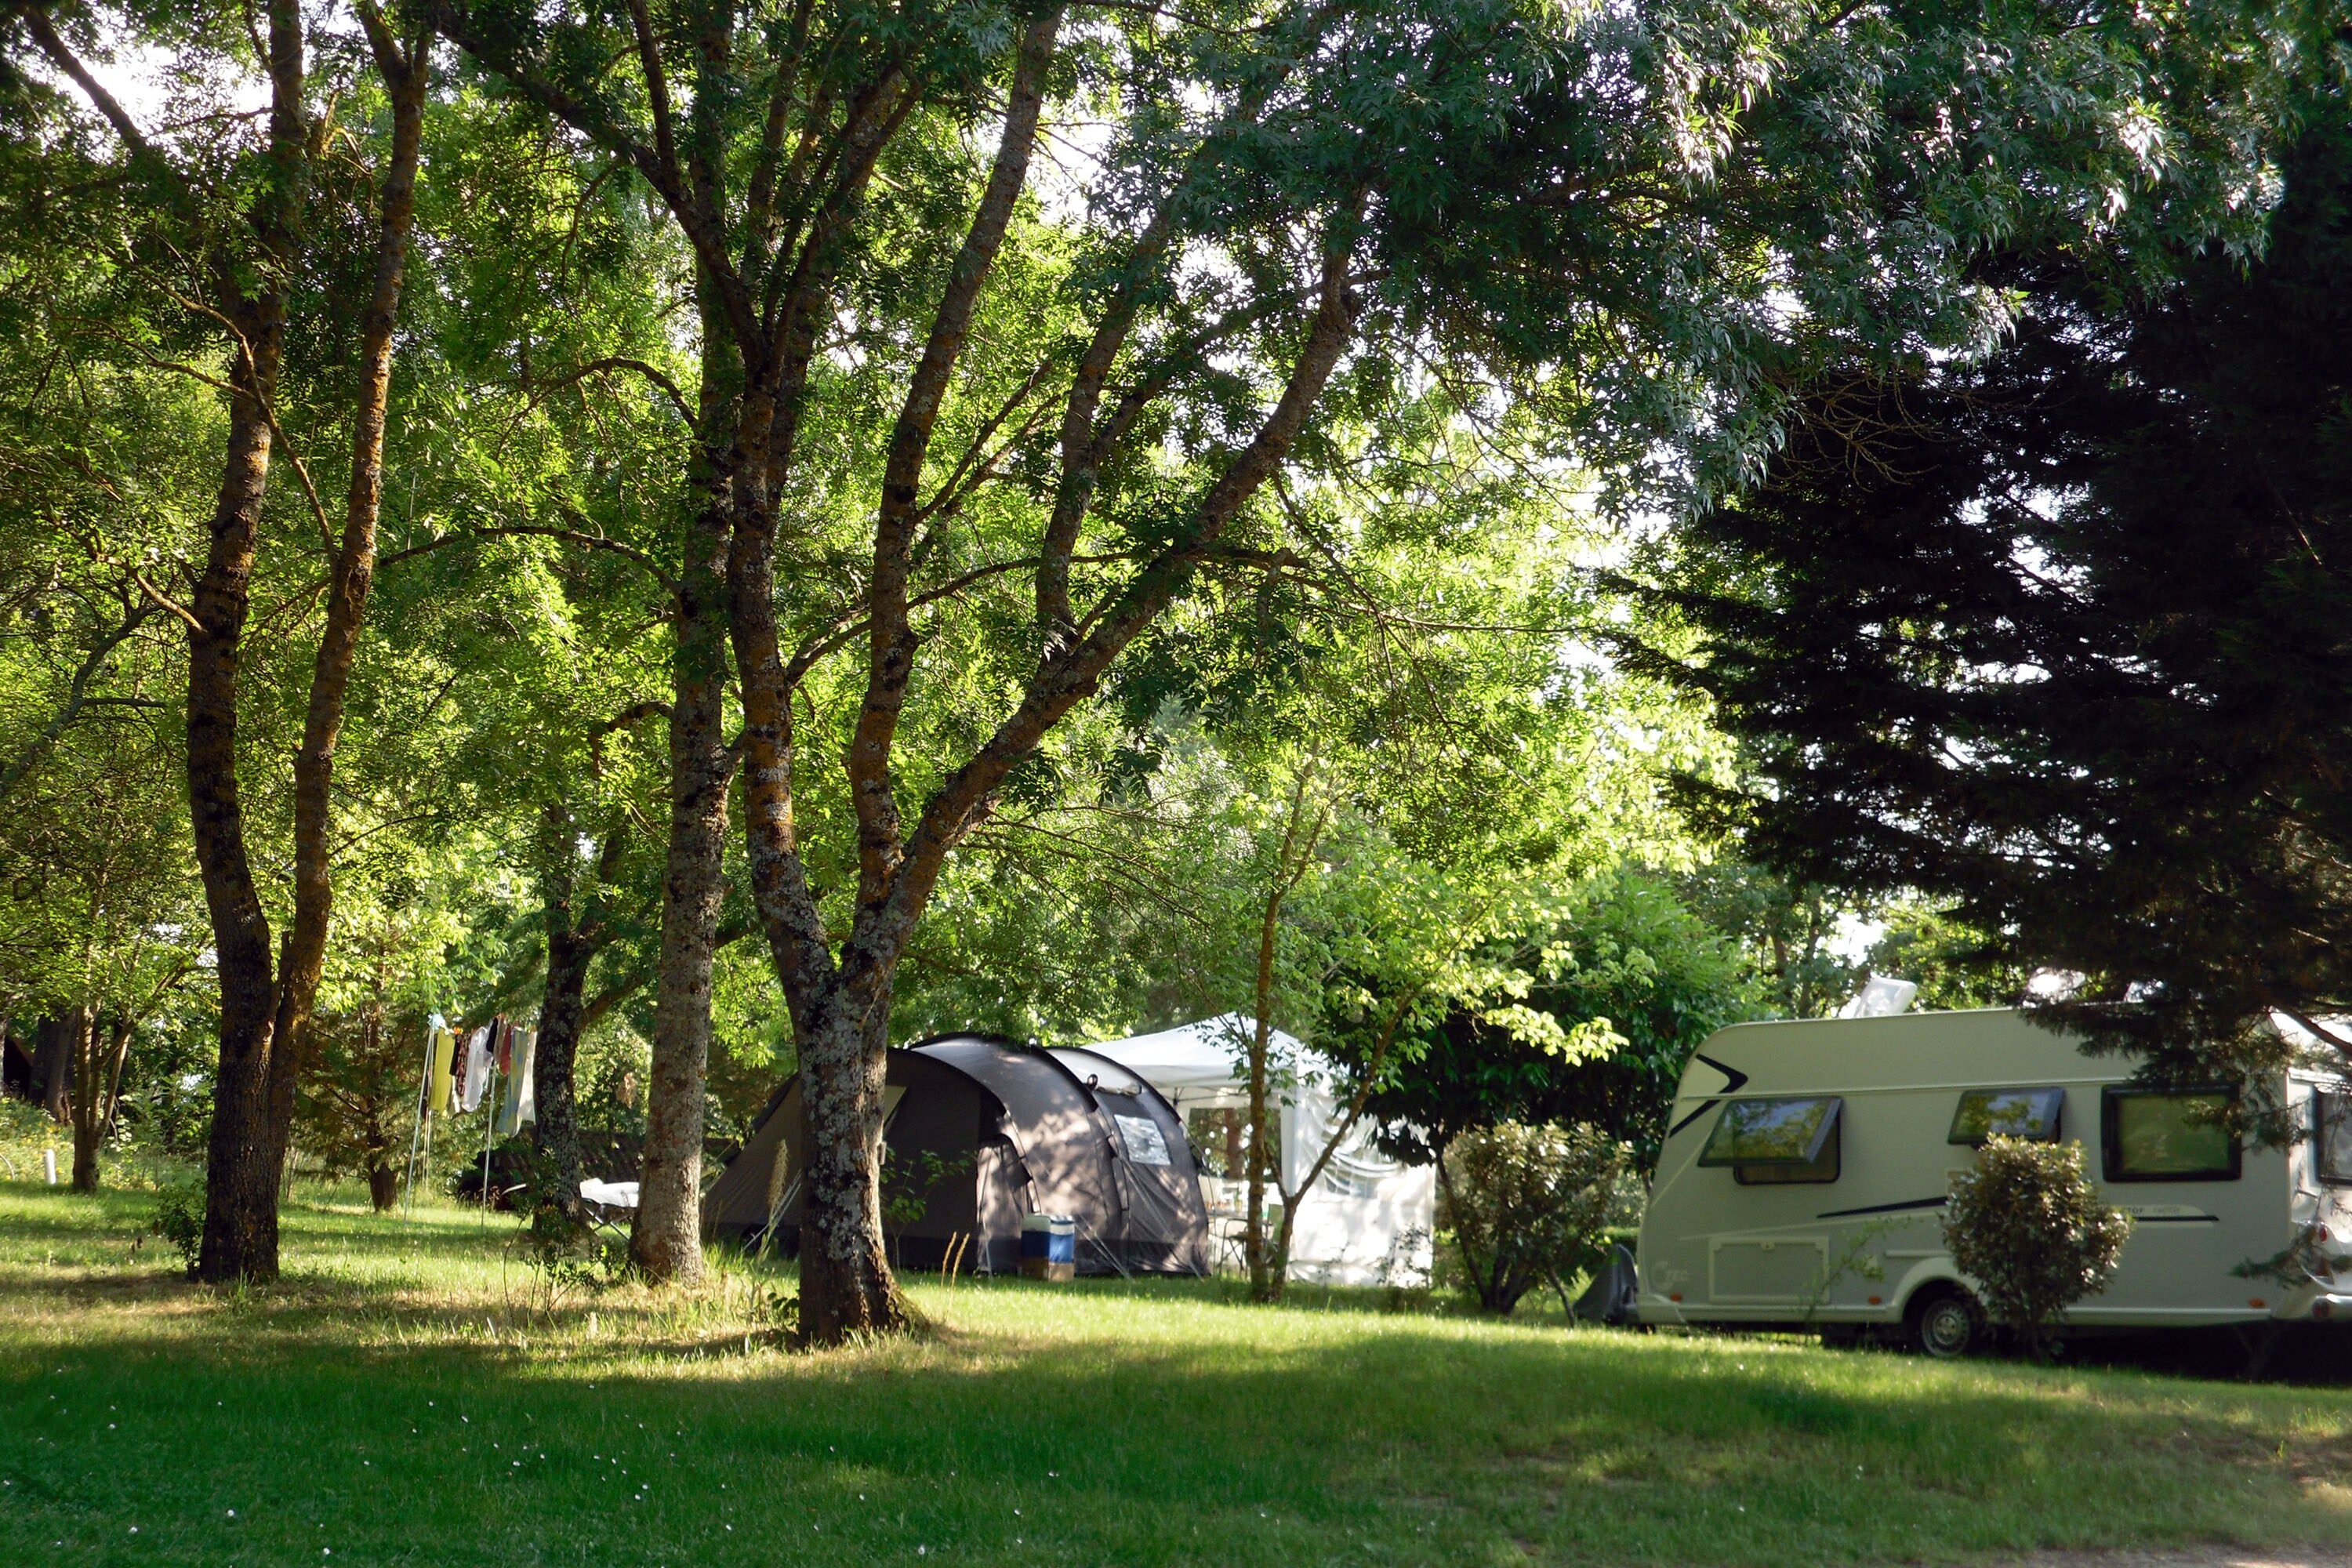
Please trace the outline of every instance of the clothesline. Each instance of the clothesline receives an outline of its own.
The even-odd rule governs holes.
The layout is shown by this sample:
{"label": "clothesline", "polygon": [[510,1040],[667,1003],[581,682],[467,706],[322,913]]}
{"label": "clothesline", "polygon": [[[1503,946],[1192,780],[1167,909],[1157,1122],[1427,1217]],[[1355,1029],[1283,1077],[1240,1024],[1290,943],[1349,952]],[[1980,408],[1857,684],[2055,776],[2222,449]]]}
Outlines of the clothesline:
{"label": "clothesline", "polygon": [[414,1126],[406,1191],[412,1195],[420,1165],[429,1171],[434,1124],[438,1119],[477,1111],[488,1099],[492,1110],[484,1130],[483,1170],[485,1203],[488,1196],[489,1153],[494,1138],[516,1133],[525,1123],[535,1121],[535,1054],[538,1033],[499,1016],[464,1032],[452,1029],[437,1012],[429,1018]]}

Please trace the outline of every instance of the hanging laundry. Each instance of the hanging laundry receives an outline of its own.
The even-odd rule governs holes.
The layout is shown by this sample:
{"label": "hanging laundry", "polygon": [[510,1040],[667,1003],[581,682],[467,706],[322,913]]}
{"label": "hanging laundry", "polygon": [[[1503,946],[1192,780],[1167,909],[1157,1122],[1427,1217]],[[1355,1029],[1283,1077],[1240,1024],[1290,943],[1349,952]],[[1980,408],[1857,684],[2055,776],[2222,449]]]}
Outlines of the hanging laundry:
{"label": "hanging laundry", "polygon": [[492,1064],[490,1047],[491,1027],[486,1025],[477,1028],[467,1037],[462,1085],[459,1091],[458,1109],[470,1113],[479,1106]]}
{"label": "hanging laundry", "polygon": [[501,1016],[493,1021],[493,1053],[498,1071],[504,1076],[511,1077],[514,1071],[513,1048],[516,1028],[509,1021]]}
{"label": "hanging laundry", "polygon": [[430,1041],[430,1061],[424,1109],[427,1114],[448,1114],[454,1087],[453,1073],[457,1037],[444,1026],[432,1031]]}
{"label": "hanging laundry", "polygon": [[513,1064],[506,1081],[499,1110],[498,1130],[502,1136],[517,1131],[524,1123],[535,1121],[535,1063],[536,1030],[512,1029],[510,1059]]}

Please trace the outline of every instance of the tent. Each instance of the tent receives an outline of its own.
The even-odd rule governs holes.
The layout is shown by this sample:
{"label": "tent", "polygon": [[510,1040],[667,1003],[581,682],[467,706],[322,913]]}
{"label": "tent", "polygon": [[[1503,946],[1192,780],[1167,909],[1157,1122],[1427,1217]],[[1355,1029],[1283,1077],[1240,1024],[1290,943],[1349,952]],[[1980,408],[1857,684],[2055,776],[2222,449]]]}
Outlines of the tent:
{"label": "tent", "polygon": [[[1079,1272],[1204,1274],[1208,1270],[1207,1218],[1196,1167],[1178,1114],[1150,1084],[1112,1062],[1081,1050],[1045,1050],[997,1037],[966,1034],[934,1037],[888,1053],[886,1074],[886,1201],[900,1200],[885,1226],[901,1267],[936,1268],[955,1254],[961,1267],[982,1272],[1017,1272],[1022,1220],[1032,1212],[1071,1216],[1076,1222]],[[705,1218],[721,1236],[772,1236],[789,1255],[798,1249],[800,1205],[801,1085],[796,1077],[779,1089],[753,1131],[706,1197]]]}
{"label": "tent", "polygon": [[[1368,1285],[1428,1267],[1433,1225],[1434,1168],[1407,1166],[1380,1152],[1360,1123],[1340,1144],[1315,1186],[1301,1198],[1294,1230],[1289,1271],[1294,1279]],[[1086,1051],[1124,1066],[1158,1089],[1180,1112],[1192,1143],[1226,1173],[1203,1177],[1226,1231],[1245,1211],[1235,1113],[1246,1108],[1245,1052],[1256,1027],[1255,1019],[1234,1013],[1153,1034],[1089,1045]],[[1339,1077],[1328,1061],[1278,1029],[1271,1037],[1271,1052],[1281,1100],[1279,1167],[1284,1186],[1297,1191],[1343,1114],[1333,1091]],[[1232,1152],[1220,1161],[1220,1144]]]}

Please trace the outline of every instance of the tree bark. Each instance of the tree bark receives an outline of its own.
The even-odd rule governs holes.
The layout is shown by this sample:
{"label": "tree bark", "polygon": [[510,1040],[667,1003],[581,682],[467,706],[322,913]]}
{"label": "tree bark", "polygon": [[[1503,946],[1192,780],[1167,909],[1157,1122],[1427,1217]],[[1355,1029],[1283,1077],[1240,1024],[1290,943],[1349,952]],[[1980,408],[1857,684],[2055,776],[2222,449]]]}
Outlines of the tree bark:
{"label": "tree bark", "polygon": [[274,291],[247,301],[238,315],[246,344],[232,373],[229,453],[213,519],[207,563],[194,591],[190,634],[186,761],[195,855],[205,886],[221,995],[214,1115],[207,1152],[205,1219],[196,1273],[207,1282],[274,1280],[278,1274],[277,1163],[268,1125],[268,1076],[276,1010],[269,931],[248,861],[236,766],[238,677],[258,527],[267,488],[272,436],[265,407],[274,391],[284,324],[284,295]]}
{"label": "tree bark", "polygon": [[575,1225],[587,1222],[580,1194],[583,1163],[577,1119],[574,1065],[583,1023],[586,978],[599,944],[581,929],[578,906],[578,862],[571,813],[552,805],[544,811],[541,877],[547,943],[547,964],[536,1051],[534,1142],[556,1173],[556,1205]]}
{"label": "tree bark", "polygon": [[1253,1300],[1266,1304],[1279,1301],[1285,1268],[1276,1268],[1269,1258],[1265,1233],[1264,1208],[1269,1169],[1276,1156],[1269,1118],[1267,1070],[1269,1025],[1262,1000],[1247,1049],[1248,1113],[1250,1128],[1245,1191],[1246,1208],[1244,1248]]}
{"label": "tree bark", "polygon": [[733,758],[723,735],[723,697],[728,669],[724,585],[730,519],[722,490],[709,498],[686,525],[675,617],[674,689],[670,725],[671,804],[646,1141],[629,1252],[635,1265],[655,1280],[692,1281],[702,1274],[699,1204],[713,956],[724,882],[721,875]]}
{"label": "tree bark", "polygon": [[63,1123],[69,1119],[74,1058],[69,1016],[44,1018],[35,1027],[35,1058],[30,1091],[55,1122]]}
{"label": "tree bark", "polygon": [[250,257],[216,256],[212,267],[223,315],[236,337],[229,377],[228,447],[211,523],[207,557],[190,605],[186,759],[194,847],[205,889],[221,995],[215,1110],[207,1153],[205,1216],[196,1273],[204,1281],[272,1280],[278,1274],[277,1167],[268,1118],[276,999],[269,930],[247,856],[237,769],[238,695],[242,645],[272,453],[274,400],[283,347],[289,284],[309,172],[310,127],[302,110],[305,68],[303,19],[294,0],[273,0],[268,8],[268,68],[273,91],[268,123],[268,185],[252,211]]}
{"label": "tree bark", "polygon": [[106,1119],[104,1085],[108,1078],[106,1056],[92,1008],[85,1004],[68,1016],[67,1024],[76,1089],[70,1106],[73,1131],[72,1191],[93,1194],[99,1190],[99,1150]]}
{"label": "tree bark", "polygon": [[[803,1149],[808,1151],[801,1238],[802,1332],[813,1343],[838,1343],[856,1334],[894,1331],[908,1321],[882,1236],[878,1163],[892,974],[919,914],[893,899],[901,845],[888,756],[916,647],[906,620],[910,545],[919,521],[919,488],[940,409],[969,334],[974,310],[1024,186],[1061,16],[1051,5],[1025,26],[991,175],[967,230],[891,437],[877,516],[874,584],[868,592],[870,679],[848,768],[859,823],[860,883],[853,939],[836,966],[798,851],[793,812],[792,675],[782,661],[773,607],[773,516],[762,495],[740,522],[730,564],[731,630],[745,702],[746,835],[755,898],[793,1016],[803,1080]],[[835,238],[821,228],[808,248],[792,318],[786,322],[769,463],[772,473],[788,465],[801,381],[835,265]],[[869,171],[884,140],[878,130],[856,146],[856,167]],[[827,220],[838,225],[852,208],[845,199]],[[843,188],[853,200],[864,174]]]}
{"label": "tree bark", "polygon": [[800,1262],[802,1333],[810,1343],[838,1344],[860,1334],[893,1331],[907,1322],[906,1308],[889,1267],[880,1210],[879,1157],[887,1051],[887,994],[877,1010],[839,1005],[841,987],[835,986],[834,1004],[816,1010],[822,1029],[802,1042],[803,1123],[801,1147],[807,1152],[803,1199]]}

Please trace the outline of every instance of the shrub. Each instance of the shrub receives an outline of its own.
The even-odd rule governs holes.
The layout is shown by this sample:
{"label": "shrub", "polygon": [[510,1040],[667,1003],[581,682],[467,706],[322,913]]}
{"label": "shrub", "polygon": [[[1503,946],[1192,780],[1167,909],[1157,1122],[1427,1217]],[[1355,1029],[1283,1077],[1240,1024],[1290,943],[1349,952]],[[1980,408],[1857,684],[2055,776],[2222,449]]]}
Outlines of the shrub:
{"label": "shrub", "polygon": [[1441,1224],[1450,1231],[1466,1283],[1486,1310],[1507,1315],[1528,1290],[1548,1282],[1558,1288],[1601,1262],[1619,1179],[1632,1151],[1592,1127],[1505,1122],[1463,1134],[1449,1146],[1440,1168]]}
{"label": "shrub", "polygon": [[2056,1145],[1995,1135],[1981,1149],[1975,1170],[1954,1174],[1943,1223],[1945,1239],[1957,1266],[1980,1284],[1990,1314],[2017,1331],[2032,1355],[2046,1354],[2050,1328],[2068,1306],[2107,1287],[2131,1228],[2124,1213],[2103,1203],[2084,1173],[2083,1146],[2078,1142]]}
{"label": "shrub", "polygon": [[206,1207],[205,1189],[200,1181],[181,1181],[163,1187],[150,1226],[153,1233],[177,1249],[188,1272],[193,1276],[196,1268],[201,1247]]}

